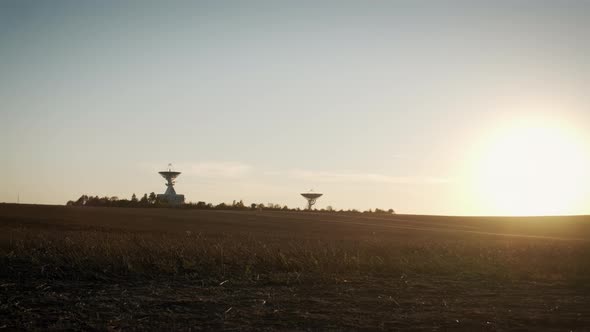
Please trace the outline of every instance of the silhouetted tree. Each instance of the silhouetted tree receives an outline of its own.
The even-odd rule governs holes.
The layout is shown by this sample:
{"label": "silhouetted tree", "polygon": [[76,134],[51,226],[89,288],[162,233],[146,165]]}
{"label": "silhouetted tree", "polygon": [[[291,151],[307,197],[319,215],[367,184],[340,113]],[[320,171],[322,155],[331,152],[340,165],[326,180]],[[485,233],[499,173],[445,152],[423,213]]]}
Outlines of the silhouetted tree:
{"label": "silhouetted tree", "polygon": [[[66,206],[84,206],[107,207],[168,207],[173,206],[166,201],[165,197],[158,197],[153,191],[149,195],[145,193],[139,201],[134,193],[130,199],[120,199],[116,196],[106,197],[82,195],[75,201],[67,201]],[[194,203],[188,203],[179,207],[186,209],[210,209],[227,210],[231,209],[238,210],[242,210],[246,209],[257,210],[289,211],[306,212],[310,210],[298,208],[291,209],[286,205],[282,205],[273,203],[269,203],[265,206],[263,203],[246,205],[242,200],[233,200],[231,206],[223,202],[217,205],[201,201]],[[332,206],[328,206],[324,209],[313,209],[312,211],[327,213],[357,214],[362,213],[355,209],[341,210],[335,210]],[[367,214],[396,214],[393,209],[384,210],[377,208],[375,210],[369,209],[361,212]]]}
{"label": "silhouetted tree", "polygon": [[233,207],[237,209],[244,209],[245,207],[245,206],[242,200],[241,200],[238,202],[237,203],[234,199]]}
{"label": "silhouetted tree", "polygon": [[157,196],[156,195],[154,192],[151,192],[149,195],[148,200],[150,205],[152,205],[156,203]]}
{"label": "silhouetted tree", "polygon": [[75,203],[75,205],[80,206],[85,206],[88,201],[89,197],[86,195],[82,195]]}
{"label": "silhouetted tree", "polygon": [[139,201],[139,205],[141,206],[145,206],[144,207],[149,205],[149,201],[147,193],[146,195],[145,193]]}
{"label": "silhouetted tree", "polygon": [[208,207],[206,203],[207,202],[199,201],[196,205],[195,207],[198,209],[207,209]]}

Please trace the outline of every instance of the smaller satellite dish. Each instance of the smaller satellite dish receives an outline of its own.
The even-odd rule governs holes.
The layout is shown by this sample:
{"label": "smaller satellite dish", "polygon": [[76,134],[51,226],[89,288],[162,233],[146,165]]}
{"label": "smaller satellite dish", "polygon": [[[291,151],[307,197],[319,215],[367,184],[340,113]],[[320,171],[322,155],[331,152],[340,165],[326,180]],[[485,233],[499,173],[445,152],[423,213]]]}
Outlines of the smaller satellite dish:
{"label": "smaller satellite dish", "polygon": [[311,210],[313,205],[315,205],[317,199],[323,195],[324,194],[319,193],[315,193],[310,190],[310,192],[305,193],[301,193],[301,194],[308,202],[308,210]]}

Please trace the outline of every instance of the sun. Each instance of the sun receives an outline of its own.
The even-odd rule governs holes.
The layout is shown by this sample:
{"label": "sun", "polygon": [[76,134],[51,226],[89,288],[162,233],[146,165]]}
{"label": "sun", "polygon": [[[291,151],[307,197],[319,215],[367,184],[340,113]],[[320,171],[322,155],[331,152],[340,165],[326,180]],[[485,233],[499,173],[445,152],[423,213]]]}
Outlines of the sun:
{"label": "sun", "polygon": [[584,138],[577,134],[572,126],[566,126],[555,121],[523,119],[497,130],[480,150],[474,170],[472,183],[480,209],[499,215],[558,215],[582,213],[590,200],[589,184],[590,160],[589,156],[590,148]]}

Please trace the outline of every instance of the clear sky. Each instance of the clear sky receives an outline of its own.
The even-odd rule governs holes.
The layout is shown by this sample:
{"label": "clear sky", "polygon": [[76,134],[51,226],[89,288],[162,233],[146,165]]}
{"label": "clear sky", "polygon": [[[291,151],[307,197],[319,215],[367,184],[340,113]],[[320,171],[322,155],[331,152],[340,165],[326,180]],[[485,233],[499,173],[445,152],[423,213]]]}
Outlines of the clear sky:
{"label": "clear sky", "polygon": [[477,5],[472,1],[264,1],[0,1],[0,201],[34,203],[61,204],[85,194],[122,197],[165,190],[164,181],[157,173],[171,163],[182,173],[175,189],[190,201],[280,203],[293,207],[306,205],[299,193],[311,189],[324,193],[317,206],[349,209],[392,208],[401,213],[464,214],[590,214],[590,93],[590,1],[495,1]]}

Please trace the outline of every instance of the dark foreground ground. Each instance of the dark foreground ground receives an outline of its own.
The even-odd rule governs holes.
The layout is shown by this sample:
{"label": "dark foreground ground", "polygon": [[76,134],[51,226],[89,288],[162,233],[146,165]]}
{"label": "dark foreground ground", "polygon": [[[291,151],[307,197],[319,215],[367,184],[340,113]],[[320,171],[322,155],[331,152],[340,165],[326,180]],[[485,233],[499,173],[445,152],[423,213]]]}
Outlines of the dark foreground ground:
{"label": "dark foreground ground", "polygon": [[525,330],[590,331],[590,217],[533,218],[459,218],[455,217],[347,215],[294,212],[245,212],[157,209],[131,209],[12,205],[0,204],[0,329],[17,330],[422,330]]}

